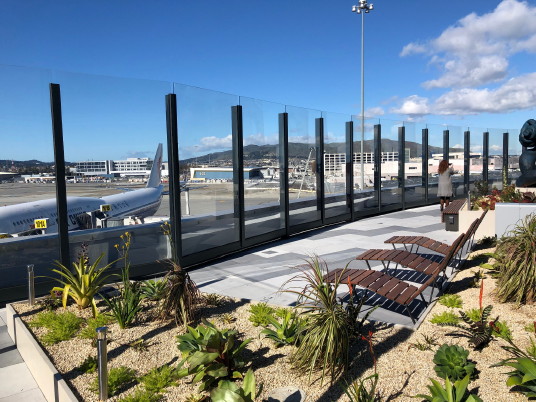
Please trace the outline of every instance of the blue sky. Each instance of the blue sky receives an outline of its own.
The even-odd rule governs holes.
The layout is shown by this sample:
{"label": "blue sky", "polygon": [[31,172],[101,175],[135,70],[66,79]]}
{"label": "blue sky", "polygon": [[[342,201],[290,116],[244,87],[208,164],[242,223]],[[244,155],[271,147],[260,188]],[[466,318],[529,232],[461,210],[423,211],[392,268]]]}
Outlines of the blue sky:
{"label": "blue sky", "polygon": [[[50,126],[46,92],[38,85],[51,80],[62,84],[66,154],[68,160],[111,158],[154,154],[157,142],[165,142],[165,122],[162,118],[163,94],[173,91],[172,82],[236,95],[189,89],[192,99],[203,95],[222,108],[217,114],[184,109],[185,124],[194,134],[183,137],[184,157],[228,147],[230,130],[226,107],[237,102],[237,95],[348,115],[360,113],[360,65],[361,17],[350,10],[359,0],[290,0],[257,1],[253,0],[203,1],[171,0],[143,1],[3,0],[0,16],[0,65],[31,67],[37,69],[16,74],[9,68],[1,70],[0,85],[0,131],[12,138],[8,147],[0,151],[0,159],[33,157],[50,160]],[[536,2],[509,0],[434,1],[426,0],[376,0],[372,13],[365,15],[365,107],[367,116],[380,119],[474,128],[519,129],[528,118],[533,118],[536,104]],[[263,124],[264,142],[275,133],[276,122]],[[209,120],[221,122],[214,132],[204,123]],[[281,106],[264,104],[261,109],[277,112]]]}

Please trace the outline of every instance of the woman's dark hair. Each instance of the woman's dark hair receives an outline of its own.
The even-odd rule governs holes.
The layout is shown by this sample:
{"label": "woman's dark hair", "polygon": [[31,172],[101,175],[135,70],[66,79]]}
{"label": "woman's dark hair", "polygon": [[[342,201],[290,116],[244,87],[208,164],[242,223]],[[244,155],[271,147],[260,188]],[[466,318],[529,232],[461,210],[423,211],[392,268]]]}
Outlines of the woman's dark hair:
{"label": "woman's dark hair", "polygon": [[448,169],[449,165],[448,161],[446,160],[442,160],[439,165],[438,169],[438,173],[441,174],[445,172]]}

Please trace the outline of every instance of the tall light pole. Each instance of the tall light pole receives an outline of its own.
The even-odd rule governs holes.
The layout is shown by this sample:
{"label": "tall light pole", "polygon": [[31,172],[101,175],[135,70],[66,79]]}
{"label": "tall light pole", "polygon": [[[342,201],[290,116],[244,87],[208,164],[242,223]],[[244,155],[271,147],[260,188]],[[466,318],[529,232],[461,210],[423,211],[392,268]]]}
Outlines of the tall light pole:
{"label": "tall light pole", "polygon": [[361,164],[361,181],[360,186],[361,190],[364,190],[364,129],[365,125],[364,106],[364,14],[370,12],[373,8],[373,4],[368,4],[366,0],[359,0],[359,5],[354,5],[352,8],[352,12],[356,12],[357,14],[361,14],[362,18],[361,46],[361,158],[360,156]]}

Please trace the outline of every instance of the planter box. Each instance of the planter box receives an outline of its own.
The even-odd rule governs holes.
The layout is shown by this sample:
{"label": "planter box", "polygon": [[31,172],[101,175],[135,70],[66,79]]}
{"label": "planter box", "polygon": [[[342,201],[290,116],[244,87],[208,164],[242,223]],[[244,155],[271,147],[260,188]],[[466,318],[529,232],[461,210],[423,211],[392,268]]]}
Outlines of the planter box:
{"label": "planter box", "polygon": [[48,357],[10,304],[6,305],[8,334],[12,339],[47,401],[52,402],[77,402],[77,398],[51,362]]}
{"label": "planter box", "polygon": [[532,213],[536,213],[536,204],[520,203],[497,203],[495,211],[496,213],[496,229],[495,231],[498,238],[500,238],[510,230],[521,220]]}
{"label": "planter box", "polygon": [[[490,209],[487,213],[477,230],[474,237],[475,241],[479,240],[485,237],[491,237],[495,236],[495,221],[496,211]],[[474,211],[468,210],[467,204],[463,209],[459,211],[459,232],[466,232],[473,221],[481,216],[483,211],[479,210]]]}

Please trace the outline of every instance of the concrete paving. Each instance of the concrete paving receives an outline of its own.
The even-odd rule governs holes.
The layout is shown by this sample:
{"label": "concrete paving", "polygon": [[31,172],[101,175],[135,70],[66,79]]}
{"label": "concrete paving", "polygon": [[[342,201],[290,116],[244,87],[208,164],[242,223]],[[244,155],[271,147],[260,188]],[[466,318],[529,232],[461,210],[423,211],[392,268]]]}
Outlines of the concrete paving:
{"label": "concrete paving", "polygon": [[[387,238],[399,234],[425,235],[450,244],[459,233],[446,231],[441,219],[438,206],[428,206],[365,219],[304,233],[286,240],[271,243],[248,250],[206,265],[191,272],[191,276],[203,292],[214,293],[233,297],[267,302],[278,305],[292,305],[296,303],[296,295],[280,291],[294,285],[301,290],[304,283],[284,284],[299,272],[296,267],[312,256],[317,255],[332,269],[348,265],[353,268],[366,268],[365,262],[353,260],[356,255],[369,248],[391,248],[382,242]],[[0,312],[0,393],[0,402],[11,401],[46,401],[7,333],[4,308]],[[413,327],[413,323],[405,312],[380,300],[373,300],[382,303],[382,307],[374,311],[370,319]],[[411,308],[421,321],[427,313],[427,306],[418,305]],[[409,281],[418,281],[418,279],[412,277]],[[382,265],[378,262],[373,267]]]}

